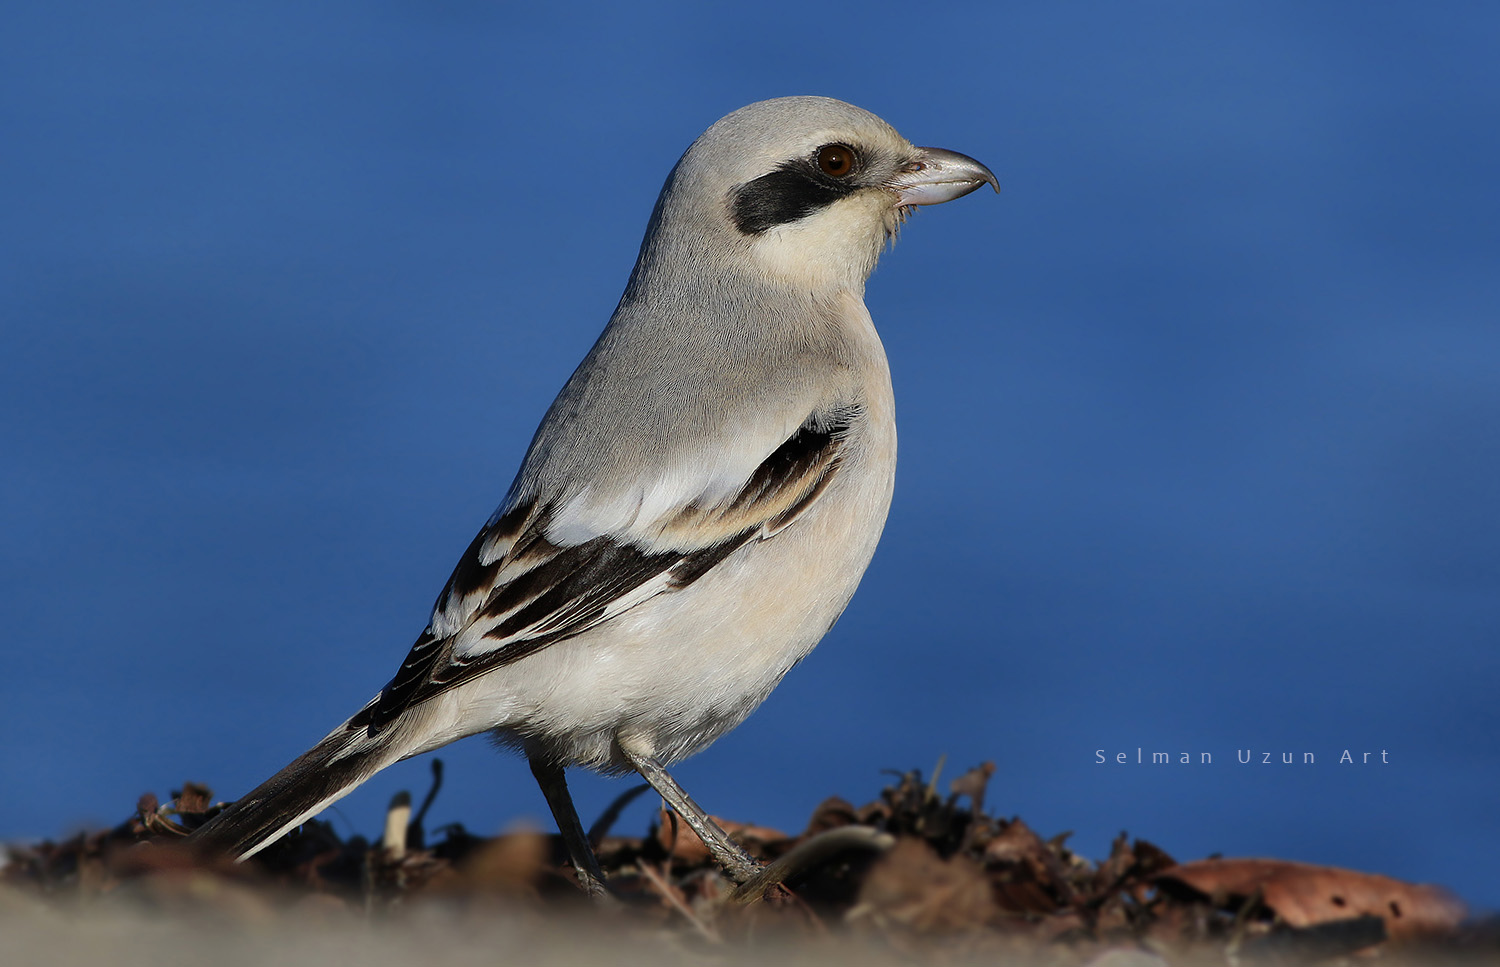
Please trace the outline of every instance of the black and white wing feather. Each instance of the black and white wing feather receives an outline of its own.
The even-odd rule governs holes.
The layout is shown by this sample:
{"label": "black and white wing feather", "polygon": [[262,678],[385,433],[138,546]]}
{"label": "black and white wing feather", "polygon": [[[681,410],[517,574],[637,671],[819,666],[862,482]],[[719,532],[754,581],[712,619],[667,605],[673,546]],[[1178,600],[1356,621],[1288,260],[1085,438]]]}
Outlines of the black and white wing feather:
{"label": "black and white wing feather", "polygon": [[503,507],[472,541],[436,602],[433,621],[414,644],[394,679],[348,725],[378,731],[406,710],[460,684],[581,633],[658,594],[675,592],[692,584],[746,543],[770,538],[797,520],[822,495],[837,473],[849,428],[861,413],[856,405],[814,414],[758,464],[747,480],[727,498],[711,501],[689,498],[650,525],[651,538],[643,539],[638,521],[629,534],[602,533],[571,544],[548,538],[558,506],[521,500]]}

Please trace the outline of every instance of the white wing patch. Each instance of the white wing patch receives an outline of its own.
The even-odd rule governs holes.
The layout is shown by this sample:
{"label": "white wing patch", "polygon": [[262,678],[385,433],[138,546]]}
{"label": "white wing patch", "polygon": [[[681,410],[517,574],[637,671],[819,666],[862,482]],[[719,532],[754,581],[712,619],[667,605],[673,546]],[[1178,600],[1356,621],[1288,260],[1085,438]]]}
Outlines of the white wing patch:
{"label": "white wing patch", "polygon": [[433,620],[379,698],[350,723],[377,729],[409,707],[467,680],[585,631],[656,596],[689,586],[746,543],[772,537],[812,507],[836,474],[847,432],[861,410],[853,405],[812,417],[726,487],[724,472],[668,473],[636,497],[590,503],[587,489],[554,505],[523,504],[501,509],[474,539],[435,605]]}

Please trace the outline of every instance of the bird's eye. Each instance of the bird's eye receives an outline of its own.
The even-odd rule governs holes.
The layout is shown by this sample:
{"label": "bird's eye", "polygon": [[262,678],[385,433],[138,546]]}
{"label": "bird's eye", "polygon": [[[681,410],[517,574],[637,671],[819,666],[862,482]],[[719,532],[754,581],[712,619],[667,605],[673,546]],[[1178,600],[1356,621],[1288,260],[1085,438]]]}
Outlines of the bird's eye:
{"label": "bird's eye", "polygon": [[823,173],[835,178],[842,178],[850,174],[854,168],[855,158],[855,151],[847,145],[835,143],[826,145],[820,148],[817,154],[816,159],[818,166]]}

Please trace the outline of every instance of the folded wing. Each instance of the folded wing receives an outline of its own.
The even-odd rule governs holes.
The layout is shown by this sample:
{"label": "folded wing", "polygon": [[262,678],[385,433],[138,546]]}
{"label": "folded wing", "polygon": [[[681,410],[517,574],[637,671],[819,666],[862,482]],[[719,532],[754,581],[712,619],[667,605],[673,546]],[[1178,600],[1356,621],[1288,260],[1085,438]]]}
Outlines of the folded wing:
{"label": "folded wing", "polygon": [[755,468],[743,485],[728,497],[712,501],[688,493],[654,523],[652,539],[602,533],[576,543],[554,543],[547,535],[556,507],[531,500],[503,508],[472,541],[436,603],[433,623],[414,644],[398,672],[376,700],[350,722],[351,726],[378,729],[408,708],[453,687],[585,631],[660,593],[671,593],[691,585],[747,542],[772,538],[813,506],[837,474],[847,433],[860,411],[854,406],[813,414]]}

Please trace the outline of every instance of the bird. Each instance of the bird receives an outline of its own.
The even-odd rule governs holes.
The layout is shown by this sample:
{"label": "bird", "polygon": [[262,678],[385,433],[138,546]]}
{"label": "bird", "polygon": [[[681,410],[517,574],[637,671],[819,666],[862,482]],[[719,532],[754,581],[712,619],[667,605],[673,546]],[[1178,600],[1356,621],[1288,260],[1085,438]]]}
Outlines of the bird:
{"label": "bird", "polygon": [[551,810],[581,889],[604,895],[605,880],[567,788],[564,769],[582,766],[608,775],[640,774],[707,845],[714,859],[736,883],[751,878],[759,867],[677,783],[666,767],[700,751],[743,721],[837,621],[871,560],[892,502],[896,456],[894,401],[886,355],[864,301],[866,280],[914,207],[944,203],[999,181],[987,166],[959,152],[913,145],[875,114],[830,97],[796,96],[759,101],[728,114],[695,139],[670,172],[655,204],[633,271],[610,321],[543,417],[506,496],[465,550],[398,671],[370,701],[305,753],[192,832],[187,841],[201,850],[242,860],[259,852],[389,765],[482,732],[524,755]]}

